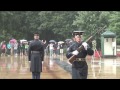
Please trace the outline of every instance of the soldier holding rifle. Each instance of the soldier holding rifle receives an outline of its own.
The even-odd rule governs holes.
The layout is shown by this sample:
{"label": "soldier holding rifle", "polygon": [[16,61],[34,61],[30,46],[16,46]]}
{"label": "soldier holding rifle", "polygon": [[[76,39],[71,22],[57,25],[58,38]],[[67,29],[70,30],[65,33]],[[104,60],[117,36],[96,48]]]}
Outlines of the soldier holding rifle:
{"label": "soldier holding rifle", "polygon": [[[74,54],[76,58],[75,59],[73,63],[72,61],[72,79],[87,79],[88,71],[88,66],[86,60],[86,56],[89,55],[93,55],[94,52],[86,42],[82,41],[81,36],[82,38],[82,34],[85,32],[81,31],[75,31],[74,30],[73,35],[75,39],[75,41],[67,50],[66,57],[69,58],[73,56]],[[80,51],[76,50],[82,45],[84,48]]]}

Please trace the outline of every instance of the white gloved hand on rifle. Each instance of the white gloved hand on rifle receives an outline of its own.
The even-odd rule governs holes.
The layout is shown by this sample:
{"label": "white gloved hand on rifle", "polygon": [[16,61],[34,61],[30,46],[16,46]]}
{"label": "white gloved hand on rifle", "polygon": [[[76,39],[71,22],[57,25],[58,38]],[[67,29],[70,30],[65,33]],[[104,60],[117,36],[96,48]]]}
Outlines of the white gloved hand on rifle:
{"label": "white gloved hand on rifle", "polygon": [[71,53],[74,55],[78,55],[80,53],[76,50]]}
{"label": "white gloved hand on rifle", "polygon": [[83,42],[82,44],[84,47],[86,51],[87,49],[87,45],[89,45],[85,42]]}

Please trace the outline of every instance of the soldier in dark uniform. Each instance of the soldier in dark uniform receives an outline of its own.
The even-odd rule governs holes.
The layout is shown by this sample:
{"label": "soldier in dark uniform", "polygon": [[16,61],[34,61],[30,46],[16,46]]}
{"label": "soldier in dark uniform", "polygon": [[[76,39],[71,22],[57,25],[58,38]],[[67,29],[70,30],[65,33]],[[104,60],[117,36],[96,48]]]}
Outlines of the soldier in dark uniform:
{"label": "soldier in dark uniform", "polygon": [[[87,43],[81,40],[81,37],[83,33],[83,31],[77,31],[73,32],[73,33],[75,40],[73,44],[67,49],[66,57],[69,58],[74,55],[76,56],[76,60],[72,63],[72,79],[87,79],[88,71],[88,66],[86,60],[86,56],[89,55],[93,55],[94,52]],[[84,49],[79,52],[78,53],[77,48],[81,46],[82,44],[84,47]]]}
{"label": "soldier in dark uniform", "polygon": [[44,47],[42,43],[39,39],[39,33],[35,33],[34,36],[34,40],[30,43],[28,51],[28,58],[30,62],[31,60],[30,65],[30,70],[32,73],[32,78],[35,79],[40,79],[40,75],[42,71],[42,62],[44,59]]}

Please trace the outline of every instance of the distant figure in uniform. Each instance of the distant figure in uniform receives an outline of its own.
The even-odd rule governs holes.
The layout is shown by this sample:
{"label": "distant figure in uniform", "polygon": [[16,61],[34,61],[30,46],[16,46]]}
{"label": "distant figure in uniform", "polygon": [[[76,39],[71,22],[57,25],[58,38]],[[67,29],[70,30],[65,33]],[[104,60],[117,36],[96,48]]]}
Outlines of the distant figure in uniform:
{"label": "distant figure in uniform", "polygon": [[39,33],[34,33],[34,39],[30,44],[28,50],[28,58],[30,62],[31,60],[30,66],[30,70],[32,73],[32,78],[35,79],[40,79],[40,75],[42,71],[42,61],[44,61],[44,47],[42,43],[39,39]]}
{"label": "distant figure in uniform", "polygon": [[[86,56],[89,55],[93,55],[94,51],[91,49],[87,43],[81,40],[82,34],[85,32],[81,31],[74,31],[73,33],[75,40],[73,44],[67,49],[66,57],[69,58],[74,55],[76,55],[76,59],[72,64],[72,79],[87,79],[88,71],[88,66],[86,60]],[[78,53],[77,48],[81,46],[82,44],[84,47],[84,49],[79,52]]]}

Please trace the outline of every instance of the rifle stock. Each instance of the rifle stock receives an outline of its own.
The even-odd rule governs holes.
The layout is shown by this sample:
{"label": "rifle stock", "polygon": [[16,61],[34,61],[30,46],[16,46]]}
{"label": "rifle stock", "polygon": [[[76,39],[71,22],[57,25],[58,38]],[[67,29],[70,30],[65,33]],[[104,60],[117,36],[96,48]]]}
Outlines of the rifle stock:
{"label": "rifle stock", "polygon": [[[76,55],[71,56],[69,59],[68,59],[71,64],[73,63],[76,58]],[[82,45],[76,50],[81,51],[84,47]]]}
{"label": "rifle stock", "polygon": [[[101,32],[106,26],[105,26],[100,30],[99,30],[93,35],[89,37],[86,41],[86,43],[89,43],[97,33]],[[76,55],[71,56],[69,59],[68,59],[71,64],[75,61],[76,57]],[[84,47],[82,44],[77,50],[80,52]]]}
{"label": "rifle stock", "polygon": [[[76,58],[76,56],[74,55],[68,59],[71,64],[73,63]],[[84,48],[82,44],[77,50],[78,51],[80,51]],[[92,38],[92,36],[90,37],[86,40],[86,43],[90,42]]]}

